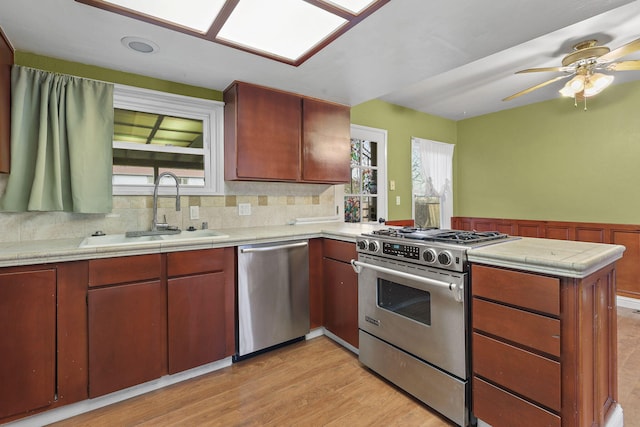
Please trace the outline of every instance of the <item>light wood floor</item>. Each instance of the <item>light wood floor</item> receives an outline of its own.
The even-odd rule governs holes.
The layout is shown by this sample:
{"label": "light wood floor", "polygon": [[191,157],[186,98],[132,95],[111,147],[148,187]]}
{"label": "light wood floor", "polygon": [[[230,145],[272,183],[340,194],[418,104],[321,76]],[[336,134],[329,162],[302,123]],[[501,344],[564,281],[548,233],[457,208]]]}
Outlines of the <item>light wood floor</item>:
{"label": "light wood floor", "polygon": [[[57,423],[54,426],[374,426],[389,426],[393,425],[439,427],[452,425],[431,412],[418,402],[360,365],[355,355],[324,336],[305,342],[299,343],[246,360],[225,369]],[[640,313],[619,307],[618,323],[619,359],[619,399],[623,408],[626,427],[640,427]]]}

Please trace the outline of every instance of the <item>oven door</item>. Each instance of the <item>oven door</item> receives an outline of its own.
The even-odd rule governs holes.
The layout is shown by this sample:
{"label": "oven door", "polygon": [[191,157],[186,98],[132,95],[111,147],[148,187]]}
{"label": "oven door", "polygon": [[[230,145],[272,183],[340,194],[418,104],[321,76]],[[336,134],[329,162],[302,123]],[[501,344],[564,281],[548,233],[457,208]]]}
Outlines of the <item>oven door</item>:
{"label": "oven door", "polygon": [[358,296],[359,328],[465,381],[468,377],[466,337],[466,319],[465,298],[467,274],[433,269],[395,260],[389,260],[360,253],[358,260],[351,263],[359,274],[358,283]]}

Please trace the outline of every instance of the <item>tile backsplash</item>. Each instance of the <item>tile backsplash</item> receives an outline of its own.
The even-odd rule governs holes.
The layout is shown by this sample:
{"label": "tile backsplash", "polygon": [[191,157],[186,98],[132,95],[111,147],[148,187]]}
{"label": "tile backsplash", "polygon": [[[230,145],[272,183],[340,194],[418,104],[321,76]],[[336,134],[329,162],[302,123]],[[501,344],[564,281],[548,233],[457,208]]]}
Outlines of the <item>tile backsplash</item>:
{"label": "tile backsplash", "polygon": [[[158,197],[158,219],[162,221],[165,215],[168,223],[184,230],[190,226],[201,228],[203,222],[207,222],[210,229],[216,229],[276,225],[284,225],[296,218],[323,217],[336,215],[335,187],[331,185],[246,182],[226,182],[224,196],[181,196],[181,211],[175,212],[175,199],[171,197]],[[0,242],[15,242],[37,240],[86,237],[98,230],[108,234],[118,234],[134,230],[147,230],[151,228],[152,216],[152,196],[114,196],[112,213],[106,214],[80,214],[60,212],[38,212],[16,213],[0,212]],[[239,215],[238,204],[247,203],[251,204],[251,215]],[[190,220],[190,206],[199,206],[199,219]],[[6,177],[0,177],[0,193],[4,191]]]}

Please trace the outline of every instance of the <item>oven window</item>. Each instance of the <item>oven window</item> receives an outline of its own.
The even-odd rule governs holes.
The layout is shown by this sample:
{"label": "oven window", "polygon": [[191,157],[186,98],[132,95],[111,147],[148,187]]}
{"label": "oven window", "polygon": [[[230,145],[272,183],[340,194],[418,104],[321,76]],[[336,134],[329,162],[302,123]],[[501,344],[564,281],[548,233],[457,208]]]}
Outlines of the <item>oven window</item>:
{"label": "oven window", "polygon": [[406,286],[379,278],[378,277],[377,290],[378,300],[377,302],[379,307],[430,326],[431,324],[431,314],[430,293],[425,291]]}

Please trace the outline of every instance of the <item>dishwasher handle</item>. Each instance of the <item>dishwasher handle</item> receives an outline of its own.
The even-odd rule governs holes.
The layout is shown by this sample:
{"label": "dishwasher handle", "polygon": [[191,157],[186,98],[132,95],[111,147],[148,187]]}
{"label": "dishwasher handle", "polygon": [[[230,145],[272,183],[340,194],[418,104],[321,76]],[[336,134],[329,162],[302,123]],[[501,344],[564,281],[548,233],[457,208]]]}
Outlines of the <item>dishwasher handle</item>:
{"label": "dishwasher handle", "polygon": [[432,286],[436,286],[447,289],[451,291],[456,302],[464,302],[463,291],[463,286],[430,278],[418,276],[411,274],[394,270],[384,267],[362,262],[352,259],[350,262],[354,270],[359,275],[363,268],[368,268],[380,272],[424,283]]}
{"label": "dishwasher handle", "polygon": [[242,248],[240,249],[241,253],[267,252],[272,251],[286,249],[296,248],[308,246],[308,242],[300,242],[288,244],[270,246],[258,247],[254,247]]}

